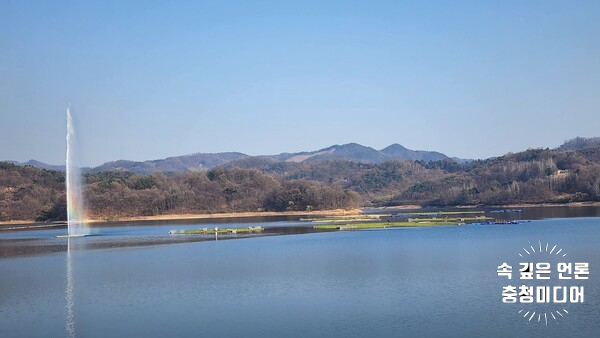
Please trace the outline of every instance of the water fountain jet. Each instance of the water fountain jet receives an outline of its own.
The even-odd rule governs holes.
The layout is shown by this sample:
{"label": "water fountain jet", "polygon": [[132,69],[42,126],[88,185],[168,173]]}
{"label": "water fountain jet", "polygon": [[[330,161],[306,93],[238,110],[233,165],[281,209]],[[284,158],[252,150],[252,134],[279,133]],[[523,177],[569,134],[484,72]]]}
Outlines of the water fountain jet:
{"label": "water fountain jet", "polygon": [[66,187],[67,209],[67,216],[68,234],[56,237],[62,238],[81,237],[90,235],[90,231],[86,224],[83,200],[80,171],[74,158],[76,139],[76,135],[70,107],[67,107],[67,130],[66,139],[67,143],[66,158]]}

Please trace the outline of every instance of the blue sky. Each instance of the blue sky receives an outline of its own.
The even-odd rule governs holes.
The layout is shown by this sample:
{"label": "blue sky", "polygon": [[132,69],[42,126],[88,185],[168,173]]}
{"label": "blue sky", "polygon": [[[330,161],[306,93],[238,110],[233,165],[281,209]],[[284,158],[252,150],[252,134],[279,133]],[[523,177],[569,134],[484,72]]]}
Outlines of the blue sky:
{"label": "blue sky", "polygon": [[64,162],[65,111],[69,101],[78,126],[84,165],[96,165],[116,159],[146,160],[199,152],[238,151],[253,155],[318,149],[334,144],[356,142],[379,149],[396,142],[412,149],[434,150],[465,158],[484,158],[536,147],[554,147],[575,136],[600,136],[600,1],[155,1],[24,1],[2,0],[0,8],[0,159],[24,160],[35,159],[51,163]]}

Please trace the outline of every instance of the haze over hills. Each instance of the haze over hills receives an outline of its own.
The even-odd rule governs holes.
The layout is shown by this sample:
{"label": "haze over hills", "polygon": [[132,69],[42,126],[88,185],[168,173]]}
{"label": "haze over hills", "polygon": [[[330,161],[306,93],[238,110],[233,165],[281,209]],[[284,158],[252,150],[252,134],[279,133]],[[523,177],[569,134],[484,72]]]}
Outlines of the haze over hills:
{"label": "haze over hills", "polygon": [[31,166],[42,169],[65,171],[65,165],[55,165],[49,164],[35,160],[31,159],[31,160],[25,162],[21,162],[8,160],[9,161],[3,161],[6,162],[11,163],[19,165],[26,165]]}
{"label": "haze over hills", "polygon": [[178,173],[191,170],[210,169],[227,164],[232,161],[244,159],[251,161],[257,159],[278,162],[293,162],[297,163],[310,162],[332,159],[341,159],[364,163],[379,163],[391,160],[422,160],[426,161],[448,159],[450,158],[442,153],[431,151],[414,151],[397,144],[392,145],[384,149],[380,150],[354,143],[335,145],[315,151],[292,153],[284,153],[276,155],[252,156],[237,152],[219,153],[204,153],[166,158],[168,159],[139,162],[124,161],[109,162],[90,170],[94,172],[113,170],[124,170],[134,173],[145,174],[153,172],[167,172]]}
{"label": "haze over hills", "polygon": [[201,153],[165,158],[167,159],[152,160],[140,162],[123,160],[105,163],[89,171],[96,172],[118,170],[122,170],[142,174],[156,172],[167,172],[178,173],[192,170],[209,169],[222,165],[230,161],[240,158],[246,157],[249,155],[235,152],[226,152],[222,153]]}
{"label": "haze over hills", "polygon": [[[85,171],[94,172],[117,170],[122,170],[138,174],[146,174],[156,172],[180,173],[187,171],[210,169],[225,165],[231,162],[236,163],[240,160],[247,166],[254,161],[281,162],[290,162],[299,163],[333,159],[341,159],[365,163],[380,163],[390,160],[418,160],[429,161],[450,159],[447,155],[433,151],[410,150],[398,144],[394,144],[380,150],[354,143],[335,145],[315,151],[291,153],[283,153],[275,155],[252,156],[237,152],[211,153],[200,153],[166,158],[157,160],[137,161],[120,160],[105,163],[93,168],[84,168]],[[40,168],[59,170],[64,170],[64,166],[50,165],[40,162],[32,160],[24,163],[10,161],[15,164],[30,165]],[[465,160],[454,158],[460,162]]]}
{"label": "haze over hills", "polygon": [[[380,150],[354,143],[336,145],[313,151],[290,153],[284,153],[273,155],[252,156],[238,152],[208,153],[199,153],[188,155],[178,156],[155,160],[139,161],[120,160],[105,163],[93,168],[84,168],[84,172],[96,172],[122,170],[137,174],[147,174],[156,172],[175,173],[198,170],[208,170],[222,166],[237,166],[249,168],[258,167],[275,162],[307,163],[333,159],[339,159],[363,163],[380,163],[391,160],[427,161],[452,160],[458,163],[464,163],[471,160],[454,157],[451,158],[442,153],[434,151],[412,150],[396,143]],[[578,137],[564,142],[557,150],[577,150],[600,145],[600,137]],[[64,165],[52,165],[34,160],[30,160],[26,162],[7,161],[13,163],[23,165],[29,165],[39,168],[64,171]]]}
{"label": "haze over hills", "polygon": [[[448,156],[435,151],[416,151],[410,150],[398,144],[391,145],[381,150],[376,150],[372,148],[355,143],[340,145],[335,145],[312,152],[288,153],[272,156],[273,159],[281,161],[302,163],[303,162],[311,162],[329,159],[342,159],[365,163],[380,163],[389,160],[422,160],[426,161],[435,160],[448,159]],[[401,149],[404,151],[393,151],[396,149]]]}

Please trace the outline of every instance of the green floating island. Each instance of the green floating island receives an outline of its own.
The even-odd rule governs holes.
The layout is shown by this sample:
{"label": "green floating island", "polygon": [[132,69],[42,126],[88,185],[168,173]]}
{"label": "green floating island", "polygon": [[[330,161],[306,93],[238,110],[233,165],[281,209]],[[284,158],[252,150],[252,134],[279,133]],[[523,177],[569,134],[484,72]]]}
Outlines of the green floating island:
{"label": "green floating island", "polygon": [[[356,223],[338,224],[329,224],[315,225],[313,228],[317,230],[350,230],[373,229],[379,229],[401,227],[413,227],[436,226],[459,225],[464,225],[468,223],[478,223],[493,220],[493,218],[484,216],[466,217],[449,217],[445,217],[415,218],[411,218],[401,221],[389,221],[385,222],[380,220],[369,222]],[[432,215],[430,213],[422,215]]]}
{"label": "green floating island", "polygon": [[[445,217],[435,218],[437,217],[429,218],[409,218],[406,222],[410,223],[429,222],[440,223],[438,222],[454,223],[477,222],[491,220],[495,219],[491,217],[479,216],[481,217]],[[406,223],[404,222],[393,222],[396,223]]]}
{"label": "green floating island", "polygon": [[[347,230],[378,229],[408,227],[440,226],[447,225],[463,225],[469,223],[480,223],[487,222],[495,219],[483,215],[484,211],[472,211],[460,212],[450,211],[448,212],[425,212],[409,213],[391,216],[387,215],[372,216],[368,219],[362,219],[324,218],[315,218],[310,220],[315,223],[329,223],[327,224],[320,224],[312,227],[316,230]],[[461,217],[464,213],[465,217]]]}
{"label": "green floating island", "polygon": [[[378,215],[365,215],[333,216],[317,217],[301,218],[300,221],[305,221],[314,223],[331,224],[366,223],[375,222],[373,223],[381,222],[382,217],[400,218],[410,222],[417,220],[418,221],[430,221],[436,223],[442,220],[445,222],[463,222],[489,220],[494,218],[483,216],[486,211],[432,211],[430,212],[409,212],[392,215],[388,214]],[[466,217],[457,217],[460,215],[469,215]],[[404,221],[397,221],[396,223],[401,223]]]}
{"label": "green floating island", "polygon": [[416,215],[422,215],[420,216],[427,215],[452,215],[473,214],[483,214],[486,212],[484,211],[432,211],[428,212],[410,212],[400,213],[399,215],[405,214]]}
{"label": "green floating island", "polygon": [[444,221],[416,221],[412,222],[372,222],[368,223],[348,224],[340,225],[336,224],[318,225],[314,226],[313,229],[324,230],[350,230],[373,229],[379,229],[401,227],[412,227],[433,226],[456,225],[464,225],[464,222]]}
{"label": "green floating island", "polygon": [[260,226],[251,227],[244,228],[222,228],[216,227],[213,229],[204,228],[200,229],[180,230],[173,230],[169,231],[169,234],[209,234],[207,235],[216,234],[228,234],[251,233],[255,233],[264,231],[264,228]]}

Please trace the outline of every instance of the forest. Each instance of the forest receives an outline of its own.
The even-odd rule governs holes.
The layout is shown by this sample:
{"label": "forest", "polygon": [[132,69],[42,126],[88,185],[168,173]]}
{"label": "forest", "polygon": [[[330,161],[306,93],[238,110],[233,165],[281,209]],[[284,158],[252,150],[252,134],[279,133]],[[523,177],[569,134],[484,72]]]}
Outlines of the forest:
{"label": "forest", "polygon": [[[111,220],[119,217],[189,213],[243,212],[252,211],[306,211],[345,208],[408,205],[434,206],[438,207],[464,205],[500,205],[520,203],[558,203],[600,201],[600,146],[594,144],[587,147],[569,147],[553,149],[534,149],[490,159],[458,163],[450,159],[434,161],[389,161],[381,163],[365,163],[336,159],[297,163],[251,157],[237,160],[211,170],[190,171],[178,174],[158,173],[143,175],[120,171],[91,172],[84,175],[84,197],[88,214],[92,218]],[[65,179],[64,172],[0,162],[0,221],[21,220],[53,221],[66,219]]]}

